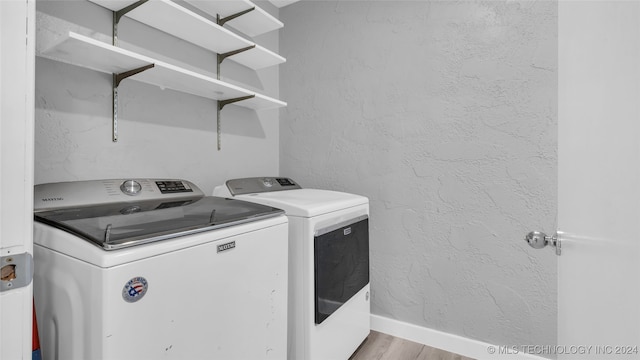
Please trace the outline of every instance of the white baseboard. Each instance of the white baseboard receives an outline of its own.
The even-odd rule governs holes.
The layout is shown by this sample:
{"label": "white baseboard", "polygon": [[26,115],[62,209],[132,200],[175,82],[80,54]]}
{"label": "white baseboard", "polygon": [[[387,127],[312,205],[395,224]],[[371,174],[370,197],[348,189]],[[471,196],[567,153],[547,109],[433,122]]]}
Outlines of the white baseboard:
{"label": "white baseboard", "polygon": [[371,329],[380,332],[443,350],[479,360],[549,360],[549,359],[521,352],[517,353],[508,350],[503,347],[431,329],[371,314]]}

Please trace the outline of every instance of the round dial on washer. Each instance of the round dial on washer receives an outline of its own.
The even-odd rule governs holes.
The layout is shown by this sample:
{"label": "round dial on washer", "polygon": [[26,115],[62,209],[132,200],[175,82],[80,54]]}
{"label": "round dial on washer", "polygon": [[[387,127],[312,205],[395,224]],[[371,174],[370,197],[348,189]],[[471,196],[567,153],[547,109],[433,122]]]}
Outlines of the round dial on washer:
{"label": "round dial on washer", "polygon": [[122,183],[120,187],[123,193],[124,193],[131,196],[138,195],[140,192],[142,188],[140,183],[134,180],[127,180]]}
{"label": "round dial on washer", "polygon": [[273,185],[273,179],[269,178],[264,178],[262,181],[264,186],[267,187],[272,187]]}

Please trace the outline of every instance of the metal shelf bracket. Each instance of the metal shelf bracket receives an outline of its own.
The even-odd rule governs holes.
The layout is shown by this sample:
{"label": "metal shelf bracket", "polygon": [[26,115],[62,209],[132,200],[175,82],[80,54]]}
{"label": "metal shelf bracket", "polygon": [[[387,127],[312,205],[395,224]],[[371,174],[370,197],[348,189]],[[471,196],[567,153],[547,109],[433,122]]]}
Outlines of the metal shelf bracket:
{"label": "metal shelf bracket", "polygon": [[[247,96],[224,100],[219,100],[217,110],[217,147],[218,151],[221,150],[221,111],[226,105],[255,97],[254,95]],[[217,54],[217,79],[220,80],[221,74],[221,64],[226,58],[243,52],[255,48],[255,44],[243,48],[225,53]],[[255,10],[255,6],[248,9],[222,18],[218,13],[216,17],[216,21],[219,26],[223,26],[227,22]]]}
{"label": "metal shelf bracket", "polygon": [[217,24],[221,26],[222,26],[227,22],[243,15],[250,12],[255,10],[255,6],[246,10],[228,16],[223,18],[222,19],[218,13],[217,18]]}
{"label": "metal shelf bracket", "polygon": [[227,105],[230,104],[240,101],[241,101],[253,98],[256,96],[254,95],[247,95],[249,96],[245,96],[231,99],[223,100],[219,100],[218,103],[218,109],[221,110]]}
{"label": "metal shelf bracket", "polygon": [[253,45],[245,47],[240,49],[217,55],[218,63],[219,64],[221,64],[226,58],[255,48],[256,46],[254,43]]}
{"label": "metal shelf bracket", "polygon": [[118,139],[118,87],[121,81],[129,77],[154,67],[154,64],[149,64],[136,69],[121,73],[117,74],[112,74],[112,80],[113,84],[112,89],[112,141],[117,143]]}
{"label": "metal shelf bracket", "polygon": [[[221,149],[221,111],[223,107],[229,104],[240,101],[248,99],[255,97],[255,95],[251,95],[242,97],[225,100],[218,100],[217,117],[217,148],[219,152]],[[221,54],[217,54],[217,68],[216,72],[218,81],[220,79],[221,75],[221,64],[226,58],[243,52],[252,49],[256,47],[255,43],[253,45],[243,48],[225,53]],[[249,11],[246,11],[235,15],[239,16]],[[218,14],[218,22],[220,20]]]}
{"label": "metal shelf bracket", "polygon": [[217,115],[217,150],[220,151],[221,149],[221,111],[226,105],[245,100],[250,99],[255,97],[255,93],[254,95],[250,95],[231,99],[223,100],[218,100]]}
{"label": "metal shelf bracket", "polygon": [[[145,66],[122,73],[118,74],[112,74],[112,141],[117,143],[118,137],[118,87],[121,81],[129,77],[153,67],[154,67],[154,64],[150,64]],[[140,0],[117,11],[112,11],[112,46],[118,46],[118,30],[119,22],[123,16],[147,2],[149,0]]]}
{"label": "metal shelf bracket", "polygon": [[143,4],[149,0],[140,0],[132,4],[117,11],[113,11],[113,21],[112,25],[113,27],[112,44],[117,47],[118,31],[118,25],[121,18],[129,12],[133,10]]}
{"label": "metal shelf bracket", "polygon": [[255,44],[252,45],[244,48],[243,48],[225,53],[221,54],[217,54],[217,68],[216,72],[217,76],[217,79],[220,80],[221,68],[221,64],[226,58],[243,52],[255,48]]}

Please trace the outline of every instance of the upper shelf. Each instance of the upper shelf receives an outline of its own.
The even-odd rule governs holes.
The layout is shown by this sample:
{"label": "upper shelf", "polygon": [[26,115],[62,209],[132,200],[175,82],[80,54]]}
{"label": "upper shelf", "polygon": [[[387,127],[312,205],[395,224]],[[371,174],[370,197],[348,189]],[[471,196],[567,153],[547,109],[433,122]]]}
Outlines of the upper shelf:
{"label": "upper shelf", "polygon": [[299,0],[269,0],[270,2],[279,8],[289,5],[296,2],[301,1]]}
{"label": "upper shelf", "polygon": [[284,24],[261,8],[257,6],[252,2],[248,0],[220,0],[216,1],[206,0],[184,0],[188,3],[208,14],[215,17],[219,15],[222,19],[253,8],[255,9],[231,20],[227,24],[231,27],[251,37],[259,35],[282,28]]}
{"label": "upper shelf", "polygon": [[[205,18],[169,0],[151,0],[128,12],[125,16],[211,51],[222,54],[255,45],[254,43],[241,37]],[[255,70],[279,64],[287,61],[283,57],[263,47],[257,45],[253,48],[240,54],[232,55],[229,59]],[[117,11],[138,1],[136,0],[88,0],[113,11]]]}
{"label": "upper shelf", "polygon": [[113,73],[117,74],[139,68],[146,65],[154,64],[153,68],[131,76],[130,79],[153,85],[207,98],[217,100],[227,100],[255,94],[254,98],[234,103],[239,106],[257,110],[284,107],[286,103],[213,78],[138,54],[73,32],[69,33],[57,42],[47,46],[43,46],[39,56],[67,63],[105,73]]}

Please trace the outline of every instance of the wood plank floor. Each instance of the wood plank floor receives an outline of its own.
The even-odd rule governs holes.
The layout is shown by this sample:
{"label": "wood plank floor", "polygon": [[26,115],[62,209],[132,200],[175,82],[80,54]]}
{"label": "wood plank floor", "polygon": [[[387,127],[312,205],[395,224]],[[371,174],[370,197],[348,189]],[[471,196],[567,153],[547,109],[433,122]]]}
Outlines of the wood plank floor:
{"label": "wood plank floor", "polygon": [[410,341],[375,331],[371,331],[369,336],[355,353],[351,356],[349,360],[475,360],[470,358]]}

